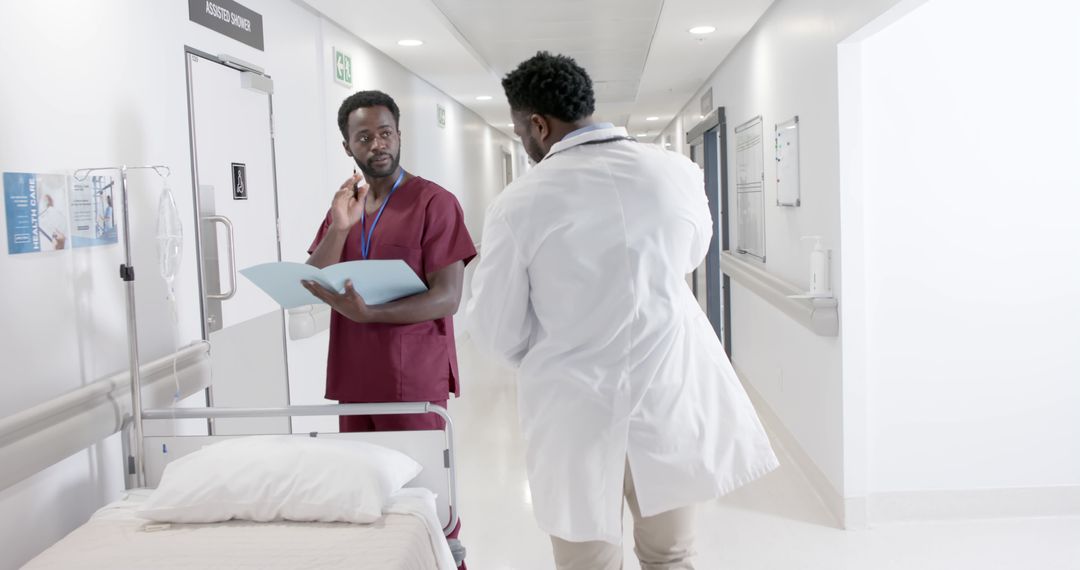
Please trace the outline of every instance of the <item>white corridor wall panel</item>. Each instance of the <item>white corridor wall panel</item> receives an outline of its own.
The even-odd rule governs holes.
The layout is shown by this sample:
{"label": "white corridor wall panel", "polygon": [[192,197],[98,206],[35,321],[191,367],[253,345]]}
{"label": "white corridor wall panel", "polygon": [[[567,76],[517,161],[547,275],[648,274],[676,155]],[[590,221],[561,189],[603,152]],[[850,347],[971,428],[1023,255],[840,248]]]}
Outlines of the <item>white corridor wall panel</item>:
{"label": "white corridor wall panel", "polygon": [[1075,166],[1080,148],[1080,3],[1040,0],[1020,4],[999,0],[945,0],[924,3],[861,44],[863,223],[843,230],[865,244],[865,306],[848,305],[849,316],[865,320],[871,493],[1049,488],[1080,490],[1080,349],[1080,256],[1080,176]]}

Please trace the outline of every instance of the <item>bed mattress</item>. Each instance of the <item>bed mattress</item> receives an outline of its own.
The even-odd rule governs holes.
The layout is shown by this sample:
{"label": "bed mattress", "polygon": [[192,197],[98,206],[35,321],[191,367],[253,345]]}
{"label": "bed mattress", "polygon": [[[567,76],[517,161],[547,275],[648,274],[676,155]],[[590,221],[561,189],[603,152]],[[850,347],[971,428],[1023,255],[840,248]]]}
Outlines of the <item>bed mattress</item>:
{"label": "bed mattress", "polygon": [[122,500],[102,508],[84,525],[28,563],[24,569],[85,568],[184,568],[333,568],[401,570],[450,570],[449,550],[435,519],[434,496],[430,491],[410,489],[411,496],[396,497],[380,520],[371,524],[278,522],[264,523],[237,521],[209,524],[180,524],[158,525],[137,517],[134,512],[150,491],[132,491]]}

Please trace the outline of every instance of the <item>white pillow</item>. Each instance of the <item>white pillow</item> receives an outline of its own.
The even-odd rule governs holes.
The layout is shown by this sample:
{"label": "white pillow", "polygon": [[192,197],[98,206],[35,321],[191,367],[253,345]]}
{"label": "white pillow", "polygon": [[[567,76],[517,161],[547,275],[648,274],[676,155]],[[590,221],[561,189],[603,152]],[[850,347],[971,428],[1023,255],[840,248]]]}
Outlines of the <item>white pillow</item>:
{"label": "white pillow", "polygon": [[204,523],[236,519],[267,522],[277,520],[370,523],[380,518],[386,499],[419,474],[423,466],[401,452],[365,442],[292,436],[247,436],[215,443],[168,464],[159,485],[137,513],[140,517],[159,522]]}

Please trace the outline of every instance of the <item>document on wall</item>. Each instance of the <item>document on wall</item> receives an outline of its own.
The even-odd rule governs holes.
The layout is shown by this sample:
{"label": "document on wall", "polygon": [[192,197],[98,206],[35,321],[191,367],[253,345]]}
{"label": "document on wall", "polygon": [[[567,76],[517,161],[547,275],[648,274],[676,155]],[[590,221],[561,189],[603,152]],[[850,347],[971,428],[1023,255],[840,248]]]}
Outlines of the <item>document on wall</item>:
{"label": "document on wall", "polygon": [[114,207],[114,196],[118,187],[116,181],[112,176],[102,175],[93,175],[84,180],[72,180],[70,200],[72,241],[75,248],[114,244],[118,242],[116,211]]}
{"label": "document on wall", "polygon": [[801,206],[799,171],[799,128],[798,115],[790,120],[775,126],[775,152],[776,158],[777,206]]}
{"label": "document on wall", "polygon": [[736,250],[765,261],[764,167],[762,118],[757,116],[736,128],[736,208],[738,213],[736,220]]}
{"label": "document on wall", "polygon": [[19,254],[61,250],[69,247],[70,232],[68,226],[68,179],[67,175],[5,172],[3,176],[4,196],[9,254]]}
{"label": "document on wall", "polygon": [[318,282],[328,289],[343,293],[346,281],[351,280],[354,288],[368,305],[377,305],[425,292],[427,288],[414,271],[402,260],[360,260],[340,263],[321,269],[304,263],[288,262],[265,263],[240,270],[242,274],[265,292],[284,308],[288,309],[306,305],[321,304],[321,300],[314,296],[301,284],[302,279]]}

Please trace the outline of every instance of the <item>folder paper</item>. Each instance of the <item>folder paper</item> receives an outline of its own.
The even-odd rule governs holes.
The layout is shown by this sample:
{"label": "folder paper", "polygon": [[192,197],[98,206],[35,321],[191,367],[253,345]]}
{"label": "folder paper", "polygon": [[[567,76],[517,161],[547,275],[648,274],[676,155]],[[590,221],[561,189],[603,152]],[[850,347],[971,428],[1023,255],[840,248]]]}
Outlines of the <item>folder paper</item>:
{"label": "folder paper", "polygon": [[300,281],[307,280],[318,282],[328,289],[343,293],[345,280],[351,280],[354,288],[368,305],[378,305],[427,291],[427,287],[403,260],[361,260],[339,263],[321,269],[303,263],[289,262],[264,263],[241,270],[242,274],[269,295],[284,308],[288,309],[300,306],[323,303],[304,288]]}

